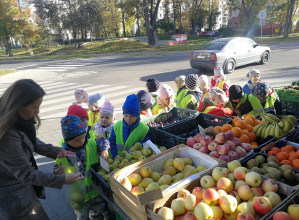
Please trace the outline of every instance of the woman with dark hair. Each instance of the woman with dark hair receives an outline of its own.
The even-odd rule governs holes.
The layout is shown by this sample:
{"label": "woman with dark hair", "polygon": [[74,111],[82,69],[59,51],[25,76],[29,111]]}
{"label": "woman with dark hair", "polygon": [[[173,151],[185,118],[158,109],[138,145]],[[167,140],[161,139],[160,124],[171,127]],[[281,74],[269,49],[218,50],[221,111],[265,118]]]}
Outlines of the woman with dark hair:
{"label": "woman with dark hair", "polygon": [[44,186],[61,189],[64,184],[72,184],[82,178],[79,172],[65,175],[56,175],[38,170],[33,154],[35,152],[53,159],[65,157],[68,154],[74,154],[59,147],[55,147],[50,144],[45,144],[36,137],[36,130],[40,125],[40,120],[38,116],[40,106],[42,102],[45,93],[43,89],[31,79],[24,79],[17,81],[6,90],[0,99],[0,205],[0,219],[38,219],[49,219],[41,205],[38,198],[44,198]]}

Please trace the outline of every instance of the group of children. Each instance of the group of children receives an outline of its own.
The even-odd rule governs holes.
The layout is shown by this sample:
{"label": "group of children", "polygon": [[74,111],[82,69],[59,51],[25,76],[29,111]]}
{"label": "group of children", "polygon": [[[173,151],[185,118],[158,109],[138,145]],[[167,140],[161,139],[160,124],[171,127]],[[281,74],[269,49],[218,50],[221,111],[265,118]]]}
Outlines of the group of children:
{"label": "group of children", "polygon": [[[181,75],[174,80],[177,88],[175,94],[171,86],[166,84],[160,85],[159,81],[155,79],[150,79],[146,81],[146,89],[138,92],[137,95],[133,94],[127,96],[122,108],[123,114],[123,119],[114,123],[114,108],[109,101],[105,101],[105,97],[99,93],[89,96],[87,92],[83,89],[79,89],[75,91],[75,95],[76,101],[69,108],[67,114],[61,121],[61,126],[63,139],[60,142],[60,146],[65,149],[76,153],[78,169],[85,177],[86,192],[84,206],[80,211],[76,211],[77,219],[88,219],[90,218],[103,219],[102,213],[104,213],[99,204],[104,202],[99,195],[92,187],[91,172],[89,170],[90,165],[99,161],[99,156],[107,160],[121,154],[123,150],[129,150],[135,143],[140,142],[141,144],[150,139],[149,127],[140,120],[168,111],[175,106],[221,116],[236,116],[250,113],[256,116],[264,111],[271,111],[276,110],[278,114],[281,114],[281,104],[274,90],[270,88],[268,84],[260,80],[260,72],[252,68],[247,75],[249,79],[248,83],[243,87],[236,85],[231,86],[221,67],[214,68],[214,75],[209,86],[207,75],[188,74],[187,76]],[[54,174],[60,174],[64,172],[61,160],[57,159],[54,169]],[[65,158],[70,162],[69,157]]]}

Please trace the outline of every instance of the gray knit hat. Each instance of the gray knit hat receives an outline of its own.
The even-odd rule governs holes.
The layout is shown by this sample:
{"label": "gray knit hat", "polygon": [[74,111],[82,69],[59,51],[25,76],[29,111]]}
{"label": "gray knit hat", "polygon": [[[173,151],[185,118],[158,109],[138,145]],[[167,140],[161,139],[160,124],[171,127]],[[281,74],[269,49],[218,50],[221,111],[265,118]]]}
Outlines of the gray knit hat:
{"label": "gray knit hat", "polygon": [[251,79],[254,74],[258,74],[261,75],[259,70],[252,68],[252,70],[251,68],[247,74],[246,73],[247,78]]}
{"label": "gray knit hat", "polygon": [[199,82],[199,78],[197,74],[190,74],[186,77],[185,82],[186,87],[187,87],[191,90],[195,90],[197,87]]}
{"label": "gray knit hat", "polygon": [[89,104],[90,104],[99,108],[101,108],[103,105],[105,101],[105,99],[101,94],[97,93],[97,94],[90,96],[88,99]]}

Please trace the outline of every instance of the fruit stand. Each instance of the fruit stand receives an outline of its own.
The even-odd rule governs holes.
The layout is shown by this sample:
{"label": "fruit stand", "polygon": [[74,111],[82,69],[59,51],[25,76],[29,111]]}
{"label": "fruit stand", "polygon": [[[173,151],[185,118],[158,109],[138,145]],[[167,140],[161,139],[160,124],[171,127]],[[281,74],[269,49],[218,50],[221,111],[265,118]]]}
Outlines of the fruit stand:
{"label": "fruit stand", "polygon": [[298,203],[299,175],[299,130],[297,120],[294,116],[285,115],[277,116],[266,113],[261,115],[260,120],[247,116],[242,119],[231,119],[203,114],[190,114],[186,117],[181,115],[179,120],[178,114],[162,114],[158,117],[149,119],[148,125],[155,133],[155,144],[153,148],[137,145],[132,148],[132,152],[124,152],[113,160],[110,159],[105,172],[100,163],[92,165],[91,169],[95,187],[118,215],[116,219],[155,219],[205,219],[213,216],[228,219],[284,219],[285,215],[299,217],[295,204]]}

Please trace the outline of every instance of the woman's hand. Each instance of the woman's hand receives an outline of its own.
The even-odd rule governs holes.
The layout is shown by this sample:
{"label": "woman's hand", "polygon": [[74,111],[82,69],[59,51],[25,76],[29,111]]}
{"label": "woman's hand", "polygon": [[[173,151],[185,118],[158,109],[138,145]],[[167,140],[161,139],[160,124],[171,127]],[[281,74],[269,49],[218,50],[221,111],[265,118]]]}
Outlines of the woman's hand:
{"label": "woman's hand", "polygon": [[61,175],[65,174],[65,167],[63,166],[61,167],[60,167],[54,170],[54,174],[57,175]]}
{"label": "woman's hand", "polygon": [[84,179],[85,177],[86,176],[82,176],[80,172],[76,172],[78,173],[74,173],[66,174],[65,177],[65,184],[71,185],[75,183],[77,181],[81,179]]}
{"label": "woman's hand", "polygon": [[57,158],[61,159],[67,156],[67,155],[71,155],[76,156],[76,153],[62,149],[61,148],[58,154],[57,153]]}
{"label": "woman's hand", "polygon": [[108,155],[109,155],[107,150],[103,150],[102,152],[101,150],[101,157],[107,161],[108,159]]}

